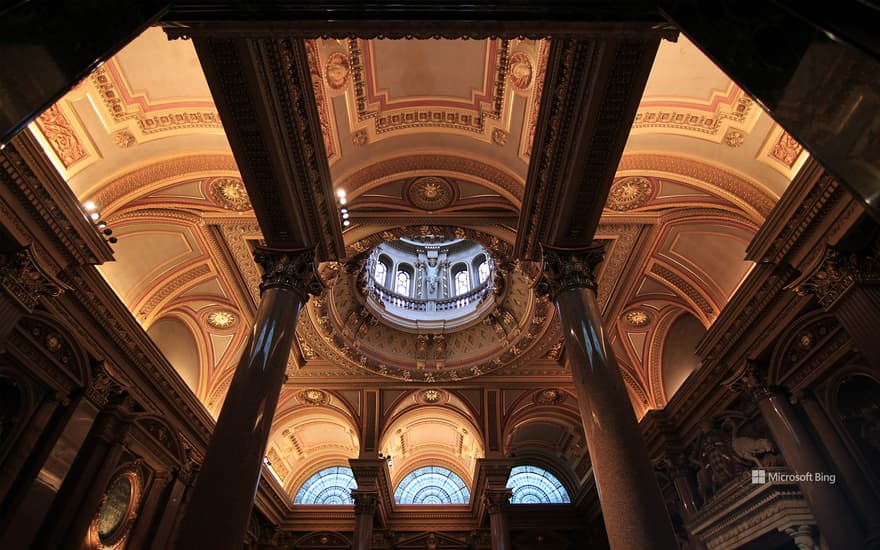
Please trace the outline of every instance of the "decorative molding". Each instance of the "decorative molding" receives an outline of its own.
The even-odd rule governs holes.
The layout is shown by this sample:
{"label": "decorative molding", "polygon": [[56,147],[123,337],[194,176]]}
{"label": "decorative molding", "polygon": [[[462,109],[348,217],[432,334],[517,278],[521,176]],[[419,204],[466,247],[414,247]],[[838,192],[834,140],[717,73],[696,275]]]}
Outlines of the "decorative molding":
{"label": "decorative molding", "polygon": [[[310,75],[316,103],[325,150],[330,165],[339,158],[335,121],[333,117],[332,103],[325,93],[324,86],[324,78],[328,78],[332,60],[338,60],[339,52],[332,53],[328,59],[324,73],[322,76],[317,40],[306,40],[305,45]],[[340,66],[344,67],[345,74],[341,85],[331,85],[328,79],[328,85],[335,90],[343,88],[349,77],[348,59],[343,58]]]}
{"label": "decorative molding", "polygon": [[66,169],[87,158],[91,155],[81,143],[79,137],[59,105],[55,104],[50,107],[34,121],[57,157]]}
{"label": "decorative molding", "polygon": [[543,269],[541,278],[535,285],[535,292],[542,296],[548,296],[550,300],[555,302],[560,292],[572,290],[590,289],[595,291],[597,287],[595,273],[596,267],[604,260],[604,245],[580,249],[566,249],[543,247]]}
{"label": "decorative molding", "polygon": [[865,253],[842,253],[833,247],[826,247],[819,263],[811,269],[808,268],[805,272],[787,287],[802,296],[812,294],[816,296],[821,306],[827,311],[833,309],[835,305],[853,286],[861,284],[880,284],[880,240],[873,242],[873,249]]}
{"label": "decorative molding", "polygon": [[715,91],[710,99],[701,103],[694,101],[687,103],[648,99],[640,104],[633,123],[634,133],[643,132],[647,130],[658,129],[668,132],[692,135],[706,139],[713,138],[716,142],[721,140],[722,132],[734,123],[741,128],[750,126],[749,121],[756,120],[760,110],[756,109],[753,100],[741,89],[731,81],[729,89],[723,92]]}
{"label": "decorative molding", "polygon": [[705,318],[711,319],[715,312],[713,307],[699,290],[692,285],[683,278],[666,267],[658,263],[652,264],[650,272],[680,291],[685,296],[696,306]]}
{"label": "decorative molding", "polygon": [[209,193],[212,199],[220,206],[228,210],[239,212],[243,212],[252,210],[252,206],[245,187],[241,179],[232,177],[222,177],[211,180],[208,184]]}
{"label": "decorative molding", "polygon": [[30,313],[36,308],[41,297],[58,297],[63,291],[72,290],[72,288],[43,268],[37,259],[33,244],[29,244],[28,246],[10,254],[0,254],[0,286],[25,310]]}

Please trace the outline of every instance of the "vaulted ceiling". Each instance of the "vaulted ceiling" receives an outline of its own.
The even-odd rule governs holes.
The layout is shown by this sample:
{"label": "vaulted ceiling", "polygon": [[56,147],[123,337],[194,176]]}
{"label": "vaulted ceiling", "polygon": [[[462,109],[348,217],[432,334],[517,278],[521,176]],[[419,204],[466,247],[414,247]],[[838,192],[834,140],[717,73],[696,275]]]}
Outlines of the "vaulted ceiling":
{"label": "vaulted ceiling", "polygon": [[[542,399],[528,388],[566,388],[569,377],[553,305],[536,299],[528,286],[537,273],[524,237],[525,217],[541,201],[527,185],[537,169],[533,144],[552,142],[552,132],[539,126],[540,109],[558,89],[543,87],[549,74],[557,83],[572,58],[551,56],[551,39],[400,40],[348,38],[297,41],[309,80],[307,105],[313,105],[325,157],[319,171],[333,192],[344,190],[352,224],[343,228],[337,215],[341,204],[324,204],[327,213],[322,272],[334,284],[329,298],[311,301],[297,328],[298,337],[267,453],[286,490],[292,491],[319,467],[359,455],[359,397],[352,384],[394,387],[383,409],[387,424],[379,445],[384,453],[404,457],[394,475],[430,462],[444,465],[472,482],[474,459],[486,454],[479,397],[468,392],[482,384],[521,384],[522,390],[505,392],[504,445],[508,452],[583,455],[574,396],[568,389]],[[92,201],[117,238],[115,260],[100,267],[105,278],[209,411],[217,415],[258,304],[259,271],[250,254],[255,243],[279,240],[276,228],[258,224],[257,213],[270,210],[265,197],[249,197],[224,127],[202,67],[210,44],[199,43],[201,64],[192,40],[169,40],[161,29],[153,27],[105,63],[29,127],[80,201]],[[599,272],[599,299],[636,415],[664,406],[696,364],[692,349],[750,270],[744,250],[807,155],[799,145],[691,44],[682,38],[660,44],[596,230],[596,238],[606,242],[606,259]],[[511,290],[497,316],[462,335],[454,350],[461,366],[433,372],[383,365],[355,342],[406,349],[408,337],[389,330],[346,327],[351,315],[359,313],[343,264],[382,240],[438,230],[481,241],[508,256]],[[425,397],[427,387],[442,388],[437,396]]]}

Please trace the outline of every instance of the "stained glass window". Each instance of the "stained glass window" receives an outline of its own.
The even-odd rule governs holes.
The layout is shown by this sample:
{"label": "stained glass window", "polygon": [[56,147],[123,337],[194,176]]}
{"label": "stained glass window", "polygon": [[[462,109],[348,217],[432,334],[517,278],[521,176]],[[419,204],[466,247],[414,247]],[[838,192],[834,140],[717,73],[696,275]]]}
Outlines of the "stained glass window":
{"label": "stained glass window", "polygon": [[305,481],[295,496],[294,504],[308,504],[329,505],[352,504],[351,490],[358,488],[351,469],[347,467],[330,467],[317,472]]}
{"label": "stained glass window", "polygon": [[570,503],[570,497],[558,478],[544,469],[534,466],[517,466],[512,469],[507,485],[513,492],[510,502],[514,504],[547,504]]}
{"label": "stained glass window", "polygon": [[467,504],[470,499],[469,490],[460,477],[448,469],[436,466],[430,466],[417,469],[405,476],[396,489],[394,495],[395,501],[399,504]]}

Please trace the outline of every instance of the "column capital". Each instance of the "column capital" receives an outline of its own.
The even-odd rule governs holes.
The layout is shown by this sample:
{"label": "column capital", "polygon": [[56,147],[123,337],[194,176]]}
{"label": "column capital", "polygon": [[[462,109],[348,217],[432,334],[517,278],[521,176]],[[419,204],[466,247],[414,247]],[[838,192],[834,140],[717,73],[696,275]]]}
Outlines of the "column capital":
{"label": "column capital", "polygon": [[747,360],[745,366],[741,369],[730,379],[724,384],[733,391],[742,392],[748,395],[756,402],[784,393],[784,389],[776,386],[769,386],[766,379],[765,370],[758,361]]}
{"label": "column capital", "polygon": [[542,273],[535,286],[536,293],[547,296],[554,301],[560,292],[568,290],[591,289],[595,291],[597,285],[594,270],[604,258],[604,245],[595,244],[587,248],[571,249],[556,248],[547,246],[542,247],[543,259]]}
{"label": "column capital", "polygon": [[817,263],[805,269],[803,274],[787,287],[802,296],[812,294],[816,296],[821,306],[827,311],[831,310],[838,300],[848,292],[855,284],[880,283],[880,241],[875,240],[870,249],[862,253],[842,252],[835,248],[828,246]]}
{"label": "column capital", "polygon": [[254,252],[254,259],[262,267],[264,272],[260,286],[261,293],[271,288],[281,288],[297,292],[305,302],[309,295],[318,295],[322,293],[324,287],[317,273],[314,249],[305,249],[287,250],[258,247]]}
{"label": "column capital", "polygon": [[364,514],[369,515],[373,515],[378,501],[378,493],[370,491],[360,491],[355,489],[351,491],[351,495],[354,502],[356,515],[360,515]]}
{"label": "column capital", "polygon": [[70,290],[69,286],[64,283],[41,266],[32,243],[16,251],[5,254],[0,254],[0,286],[5,290],[24,308],[29,312],[33,311],[40,297],[56,297],[66,290]]}
{"label": "column capital", "polygon": [[482,498],[490,515],[500,513],[508,506],[512,495],[512,490],[506,488],[504,489],[489,489],[485,490]]}

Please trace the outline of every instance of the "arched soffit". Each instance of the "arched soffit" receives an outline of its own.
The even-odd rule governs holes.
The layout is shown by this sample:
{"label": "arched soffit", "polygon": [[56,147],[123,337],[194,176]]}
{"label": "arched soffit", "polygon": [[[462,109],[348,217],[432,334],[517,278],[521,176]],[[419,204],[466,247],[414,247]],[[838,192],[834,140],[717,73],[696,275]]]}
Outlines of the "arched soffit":
{"label": "arched soffit", "polygon": [[350,416],[335,407],[327,405],[296,405],[287,407],[277,413],[273,422],[266,453],[273,470],[284,486],[296,488],[303,479],[328,464],[347,465],[349,459],[358,456],[360,444],[357,429]]}
{"label": "arched soffit", "polygon": [[483,159],[474,158],[465,153],[455,155],[415,151],[409,154],[392,157],[378,162],[371,158],[372,163],[335,178],[335,187],[346,191],[348,200],[355,206],[360,196],[368,196],[371,191],[393,182],[414,180],[419,177],[432,176],[465,182],[482,187],[517,208],[521,206],[525,183],[522,177],[502,166],[488,163]]}
{"label": "arched soffit", "polygon": [[206,395],[211,364],[208,357],[209,351],[198,327],[194,326],[186,316],[172,314],[160,317],[147,329],[147,333],[195,395],[201,399]]}
{"label": "arched soffit", "polygon": [[485,457],[485,448],[479,429],[469,416],[451,407],[432,405],[424,405],[420,407],[405,410],[385,425],[379,438],[379,448],[384,455],[392,457],[394,466],[391,472],[393,483],[399,480],[402,473],[412,470],[416,464],[425,465],[426,461],[442,465],[453,470],[469,484],[472,482],[476,459]]}
{"label": "arched soffit", "polygon": [[620,212],[651,205],[669,207],[679,203],[683,206],[691,206],[705,202],[716,202],[720,199],[739,208],[751,221],[761,224],[780,197],[759,182],[745,176],[730,166],[713,164],[702,159],[660,152],[624,153],[618,168],[615,182],[609,194],[609,201],[606,208]]}
{"label": "arched soffit", "polygon": [[[584,447],[583,431],[575,401],[569,394],[559,394],[557,389],[540,390],[534,398],[540,401],[530,406],[523,406],[505,418],[502,433],[503,449],[506,455],[519,457],[528,453],[540,455],[570,458],[583,455]],[[555,393],[552,398],[544,396],[551,391]],[[548,399],[550,403],[540,404],[543,399]],[[566,405],[558,404],[565,401]]]}
{"label": "arched soffit", "polygon": [[569,492],[562,483],[554,474],[543,468],[533,465],[519,465],[512,468],[506,486],[512,490],[510,504],[571,504]]}
{"label": "arched soffit", "polygon": [[176,431],[170,427],[162,417],[152,414],[144,414],[138,416],[134,423],[139,426],[166,450],[170,455],[176,465],[183,465],[186,459],[186,454]]}
{"label": "arched soffit", "polygon": [[241,204],[227,198],[231,182],[235,187],[234,191],[243,191],[243,184],[239,190],[240,177],[232,153],[195,153],[153,160],[134,169],[127,169],[111,175],[78,195],[82,201],[92,200],[104,214],[109,216],[118,210],[149,197],[154,204],[166,203],[180,207],[243,211]]}
{"label": "arched soffit", "polygon": [[[466,401],[459,397],[455,391],[436,388],[431,387],[403,393],[388,407],[388,411],[384,416],[383,424],[390,425],[401,415],[412,409],[428,405],[451,409],[469,420],[472,426],[480,426],[479,413]],[[478,428],[476,434],[481,440],[483,438],[482,431]]]}
{"label": "arched soffit", "polygon": [[468,504],[470,500],[470,490],[462,478],[455,472],[441,466],[422,466],[407,473],[397,484],[394,491],[394,499],[397,504],[412,505],[441,505]]}

